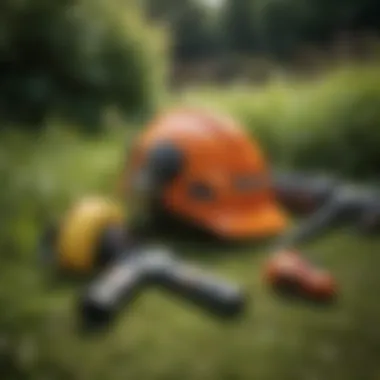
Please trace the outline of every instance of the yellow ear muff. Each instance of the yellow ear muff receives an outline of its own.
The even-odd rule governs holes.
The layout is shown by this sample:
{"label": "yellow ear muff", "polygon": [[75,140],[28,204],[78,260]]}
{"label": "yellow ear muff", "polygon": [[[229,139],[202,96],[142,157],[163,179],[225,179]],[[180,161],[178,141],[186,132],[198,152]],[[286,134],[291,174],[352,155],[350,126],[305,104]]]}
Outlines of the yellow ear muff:
{"label": "yellow ear muff", "polygon": [[124,217],[122,207],[115,201],[101,197],[88,197],[75,204],[67,213],[62,222],[57,239],[57,245],[58,263],[61,268],[73,272],[88,272],[92,270],[96,261],[97,246],[104,230],[109,226],[123,223]]}

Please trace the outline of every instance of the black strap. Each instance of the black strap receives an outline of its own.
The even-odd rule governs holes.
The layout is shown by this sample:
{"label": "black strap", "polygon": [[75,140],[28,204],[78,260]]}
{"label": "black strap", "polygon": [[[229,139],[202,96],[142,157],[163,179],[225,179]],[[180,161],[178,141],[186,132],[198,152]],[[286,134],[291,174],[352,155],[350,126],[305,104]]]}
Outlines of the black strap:
{"label": "black strap", "polygon": [[281,250],[296,247],[308,243],[334,228],[349,225],[359,217],[367,200],[362,193],[350,189],[346,187],[337,188],[328,201],[317,211],[283,236],[282,236],[277,244],[277,248]]}

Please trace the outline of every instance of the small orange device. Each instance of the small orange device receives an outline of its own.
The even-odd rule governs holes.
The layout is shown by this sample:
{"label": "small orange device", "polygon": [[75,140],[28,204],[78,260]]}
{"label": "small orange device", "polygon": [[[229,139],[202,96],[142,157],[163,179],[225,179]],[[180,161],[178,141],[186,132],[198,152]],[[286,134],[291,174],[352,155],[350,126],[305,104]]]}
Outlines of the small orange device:
{"label": "small orange device", "polygon": [[336,298],[337,291],[337,287],[334,279],[329,273],[312,265],[303,258],[300,254],[295,251],[282,251],[275,255],[267,263],[264,272],[264,280],[274,289],[282,294],[290,295],[317,302],[329,302]]}

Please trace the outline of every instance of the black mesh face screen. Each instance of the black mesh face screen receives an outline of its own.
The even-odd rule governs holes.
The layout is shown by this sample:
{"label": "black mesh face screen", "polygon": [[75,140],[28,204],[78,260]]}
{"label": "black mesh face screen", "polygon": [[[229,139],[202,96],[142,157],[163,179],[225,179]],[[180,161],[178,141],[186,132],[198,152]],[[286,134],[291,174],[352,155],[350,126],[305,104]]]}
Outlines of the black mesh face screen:
{"label": "black mesh face screen", "polygon": [[214,200],[216,196],[214,190],[208,184],[200,182],[194,182],[189,185],[189,196],[194,199],[201,201],[209,201]]}
{"label": "black mesh face screen", "polygon": [[132,195],[132,201],[129,210],[130,217],[135,230],[144,230],[145,226],[150,224],[155,209],[159,204],[161,199],[162,193],[169,184],[180,174],[184,164],[184,157],[181,151],[173,144],[165,141],[157,144],[147,152],[147,156],[142,168],[135,174],[133,187],[134,191]]}
{"label": "black mesh face screen", "polygon": [[149,152],[148,155],[145,168],[154,179],[154,182],[160,187],[161,187],[167,184],[180,174],[183,169],[184,163],[184,156],[180,149],[178,148],[171,142],[163,141],[154,146]]}

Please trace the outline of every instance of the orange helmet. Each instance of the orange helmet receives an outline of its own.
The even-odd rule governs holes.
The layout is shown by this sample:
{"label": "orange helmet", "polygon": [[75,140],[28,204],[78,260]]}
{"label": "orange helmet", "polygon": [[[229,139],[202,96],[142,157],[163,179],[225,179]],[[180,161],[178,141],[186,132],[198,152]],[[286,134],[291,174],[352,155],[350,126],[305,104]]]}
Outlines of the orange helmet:
{"label": "orange helmet", "polygon": [[283,231],[287,223],[286,217],[276,201],[272,188],[267,165],[261,150],[256,142],[252,140],[234,120],[204,110],[183,108],[169,111],[155,119],[139,137],[132,148],[132,156],[127,166],[126,183],[128,187],[143,173],[149,172],[156,186],[154,191],[164,209],[172,214],[176,215],[222,237],[234,239],[247,238],[262,238],[274,236]]}

